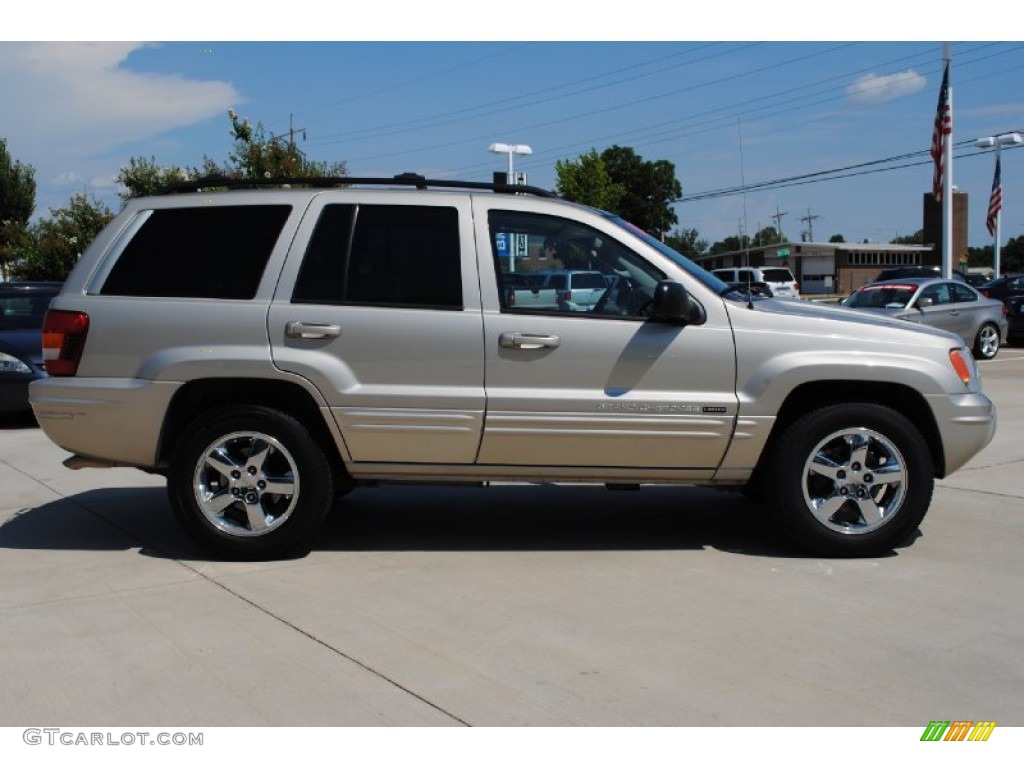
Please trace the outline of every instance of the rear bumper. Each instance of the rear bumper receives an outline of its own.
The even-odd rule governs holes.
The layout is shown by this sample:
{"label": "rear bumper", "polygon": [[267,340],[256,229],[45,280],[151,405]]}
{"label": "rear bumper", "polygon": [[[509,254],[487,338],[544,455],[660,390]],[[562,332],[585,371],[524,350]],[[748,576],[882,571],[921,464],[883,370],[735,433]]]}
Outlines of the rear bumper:
{"label": "rear bumper", "polygon": [[112,463],[154,469],[163,421],[171,399],[182,383],[127,379],[52,377],[34,382],[30,387],[30,403],[40,427],[54,443],[73,454]]}

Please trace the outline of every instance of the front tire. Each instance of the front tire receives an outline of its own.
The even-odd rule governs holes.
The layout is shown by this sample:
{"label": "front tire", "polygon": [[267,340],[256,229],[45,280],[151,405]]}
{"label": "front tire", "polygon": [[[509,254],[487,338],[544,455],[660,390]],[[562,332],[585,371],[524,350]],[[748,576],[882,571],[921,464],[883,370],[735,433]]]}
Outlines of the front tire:
{"label": "front tire", "polygon": [[987,323],[979,329],[974,346],[974,351],[976,358],[988,360],[993,359],[998,353],[1000,346],[1000,336],[999,329],[991,323]]}
{"label": "front tire", "polygon": [[168,475],[168,490],[172,509],[185,530],[204,547],[218,555],[233,559],[271,559],[307,551],[311,538],[333,504],[332,470],[323,449],[301,423],[284,412],[260,406],[246,406],[203,414],[186,429],[174,453]]}
{"label": "front tire", "polygon": [[920,432],[908,419],[892,409],[872,403],[851,403],[820,408],[787,426],[775,447],[775,457],[767,479],[770,495],[783,520],[797,541],[813,553],[826,556],[878,556],[902,543],[917,529],[929,506],[935,481],[931,453]]}

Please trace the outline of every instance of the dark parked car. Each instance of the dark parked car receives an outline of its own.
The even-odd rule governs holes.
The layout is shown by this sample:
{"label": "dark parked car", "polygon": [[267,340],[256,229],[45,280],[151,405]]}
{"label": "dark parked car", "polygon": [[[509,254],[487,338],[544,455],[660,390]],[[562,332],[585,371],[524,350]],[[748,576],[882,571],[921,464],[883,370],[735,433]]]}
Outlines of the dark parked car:
{"label": "dark parked car", "polygon": [[1007,308],[1008,332],[1008,340],[1015,345],[1024,345],[1024,295],[1009,298],[1004,302]]}
{"label": "dark parked car", "polygon": [[1001,302],[984,297],[965,283],[942,279],[907,278],[871,284],[858,290],[843,303],[845,307],[873,312],[942,329],[957,334],[969,345],[973,346],[975,356],[984,359],[994,358],[1007,334],[1007,311]]}
{"label": "dark parked car", "polygon": [[978,290],[984,295],[991,298],[998,299],[1005,302],[1010,297],[1024,295],[1024,275],[1020,274],[1011,274],[993,279],[979,287]]}
{"label": "dark parked car", "polygon": [[29,382],[45,377],[42,360],[42,329],[45,314],[52,298],[60,292],[61,282],[15,282],[0,284],[0,413],[29,412],[28,389]]}
{"label": "dark parked car", "polygon": [[989,274],[968,273],[965,277],[968,284],[975,288],[979,288],[992,279],[991,275]]}

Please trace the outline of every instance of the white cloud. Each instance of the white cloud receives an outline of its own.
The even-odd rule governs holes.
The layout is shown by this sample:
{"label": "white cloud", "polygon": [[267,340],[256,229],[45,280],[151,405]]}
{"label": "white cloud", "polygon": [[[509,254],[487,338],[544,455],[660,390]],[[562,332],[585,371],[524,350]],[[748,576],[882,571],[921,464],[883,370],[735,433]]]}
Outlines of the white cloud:
{"label": "white cloud", "polygon": [[32,148],[49,145],[83,154],[98,153],[121,142],[132,141],[199,121],[220,113],[241,98],[229,82],[191,80],[175,75],[134,72],[123,67],[128,56],[143,44],[118,42],[112,43],[0,43],[0,103],[4,104],[4,131],[11,143]]}
{"label": "white cloud", "polygon": [[917,92],[925,88],[927,83],[926,78],[911,69],[902,72],[886,75],[867,74],[859,78],[846,89],[847,96],[854,103],[858,105],[872,105],[894,100]]}

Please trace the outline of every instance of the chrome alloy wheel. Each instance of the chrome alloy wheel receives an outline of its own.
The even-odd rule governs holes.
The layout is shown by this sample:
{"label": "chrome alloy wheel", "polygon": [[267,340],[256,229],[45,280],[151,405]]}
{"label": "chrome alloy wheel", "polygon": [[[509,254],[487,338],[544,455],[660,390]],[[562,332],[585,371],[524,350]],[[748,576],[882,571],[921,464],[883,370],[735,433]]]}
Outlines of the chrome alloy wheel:
{"label": "chrome alloy wheel", "polygon": [[982,358],[987,359],[991,359],[998,353],[1000,344],[1000,336],[998,328],[990,324],[986,324],[980,329],[977,339],[978,350]]}
{"label": "chrome alloy wheel", "polygon": [[193,475],[193,490],[198,507],[208,522],[218,529],[233,536],[250,537],[265,535],[280,527],[294,511],[299,495],[299,475],[295,460],[279,441],[267,434],[245,431],[224,435],[209,445],[199,458]]}
{"label": "chrome alloy wheel", "polygon": [[808,508],[817,520],[828,529],[845,534],[864,534],[882,527],[898,512],[905,499],[907,488],[907,472],[905,459],[891,440],[878,432],[865,428],[849,428],[832,433],[818,443],[805,463],[803,471],[803,494]]}

